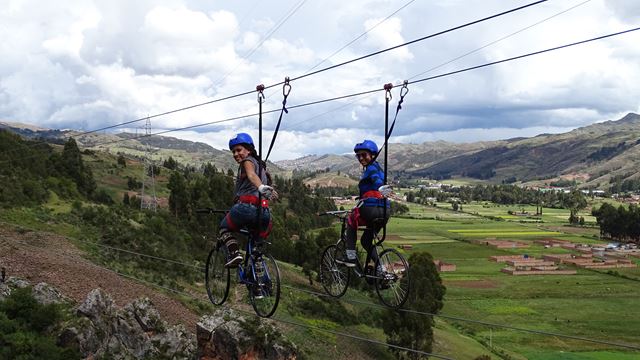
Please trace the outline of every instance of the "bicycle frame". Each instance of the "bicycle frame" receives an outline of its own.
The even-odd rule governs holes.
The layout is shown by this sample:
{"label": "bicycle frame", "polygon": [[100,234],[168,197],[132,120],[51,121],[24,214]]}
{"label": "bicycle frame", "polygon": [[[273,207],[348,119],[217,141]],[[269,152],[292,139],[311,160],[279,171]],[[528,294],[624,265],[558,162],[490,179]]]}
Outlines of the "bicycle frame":
{"label": "bicycle frame", "polygon": [[[379,255],[378,251],[378,247],[380,247],[384,250],[382,244],[384,241],[384,237],[379,239],[378,234],[380,232],[374,232],[374,239],[377,239],[377,241],[372,241],[372,246],[371,251],[366,251],[366,259],[364,263],[365,266],[364,269],[360,261],[359,257],[356,257],[356,266],[352,271],[360,278],[366,278],[374,280],[376,279],[380,279],[380,277],[375,275],[367,274],[366,267],[373,259],[372,253],[374,252]],[[335,212],[326,212],[341,219],[341,233],[340,240],[346,245],[346,234],[348,215],[351,211],[339,211]],[[346,216],[340,216],[340,214],[344,214]],[[357,243],[356,248],[357,250]]]}
{"label": "bicycle frame", "polygon": [[[246,254],[243,262],[243,266],[237,266],[237,276],[239,283],[248,285],[252,285],[256,284],[256,277],[255,264],[253,261],[251,264],[251,274],[244,270],[247,269],[249,264],[249,260],[254,254],[254,249],[255,245],[253,233],[245,229],[241,229],[239,232],[247,236],[247,243],[245,249]],[[267,268],[264,269],[267,279],[270,279],[270,275]]]}

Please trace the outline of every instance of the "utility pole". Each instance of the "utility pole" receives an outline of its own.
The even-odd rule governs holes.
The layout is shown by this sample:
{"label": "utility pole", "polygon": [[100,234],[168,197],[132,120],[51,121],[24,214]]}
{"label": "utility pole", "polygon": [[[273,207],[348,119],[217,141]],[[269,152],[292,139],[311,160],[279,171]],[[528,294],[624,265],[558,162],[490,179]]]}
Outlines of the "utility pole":
{"label": "utility pole", "polygon": [[[155,187],[154,165],[151,156],[151,147],[149,139],[151,135],[151,125],[150,118],[147,118],[145,125],[145,136],[142,138],[146,138],[147,144],[145,147],[142,188],[141,191],[141,209],[148,209],[155,212],[157,209],[157,201]],[[149,194],[145,195],[145,187],[148,193]]]}

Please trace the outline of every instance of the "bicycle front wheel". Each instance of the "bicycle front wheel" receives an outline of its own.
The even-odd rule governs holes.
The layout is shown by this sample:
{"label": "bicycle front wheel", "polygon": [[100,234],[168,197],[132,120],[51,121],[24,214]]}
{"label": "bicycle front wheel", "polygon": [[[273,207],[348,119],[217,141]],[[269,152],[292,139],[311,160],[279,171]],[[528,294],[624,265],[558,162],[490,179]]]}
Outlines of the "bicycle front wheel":
{"label": "bicycle front wheel", "polygon": [[394,249],[390,248],[384,250],[379,256],[375,266],[376,275],[375,284],[377,294],[382,303],[392,308],[400,308],[408,299],[410,288],[410,271],[408,263],[400,253]]}
{"label": "bicycle front wheel", "polygon": [[333,245],[328,246],[323,252],[320,263],[320,280],[327,294],[333,297],[339,298],[345,294],[349,284],[350,276],[350,272],[349,268],[343,265],[336,263],[335,259],[337,255],[339,256],[340,252],[344,252],[344,244],[340,242],[343,246]]}
{"label": "bicycle front wheel", "polygon": [[217,244],[210,252],[207,259],[205,271],[205,281],[207,293],[210,300],[214,305],[220,305],[224,303],[228,297],[230,285],[230,270],[224,266],[227,258],[227,247],[221,244]]}
{"label": "bicycle front wheel", "polygon": [[264,254],[259,258],[255,259],[251,259],[250,269],[252,270],[255,281],[249,288],[249,293],[250,301],[257,315],[261,317],[270,317],[275,313],[280,299],[280,276],[279,269],[275,260],[270,254]]}

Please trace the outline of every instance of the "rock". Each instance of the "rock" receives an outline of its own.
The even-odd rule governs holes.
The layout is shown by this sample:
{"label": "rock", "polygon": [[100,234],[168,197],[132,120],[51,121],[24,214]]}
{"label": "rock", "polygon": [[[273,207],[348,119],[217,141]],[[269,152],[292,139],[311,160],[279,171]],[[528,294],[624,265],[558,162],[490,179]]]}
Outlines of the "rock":
{"label": "rock", "polygon": [[168,326],[160,317],[158,312],[148,298],[139,299],[127,305],[123,309],[118,309],[109,295],[98,288],[89,293],[85,301],[78,307],[76,312],[84,320],[70,325],[64,330],[58,339],[58,343],[76,347],[85,358],[137,359],[142,358],[165,359],[193,359],[196,348],[196,343],[194,335],[186,332],[183,326]]}
{"label": "rock", "polygon": [[41,304],[46,305],[50,304],[71,303],[71,300],[60,293],[57,289],[43,282],[39,283],[33,287],[33,295],[36,300]]}
{"label": "rock", "polygon": [[212,315],[202,317],[196,327],[196,335],[198,342],[197,359],[296,359],[297,351],[294,345],[285,339],[273,325],[259,318],[253,318],[247,319],[231,309],[224,308],[218,310]]}
{"label": "rock", "polygon": [[111,297],[101,289],[93,289],[87,296],[84,302],[78,307],[76,311],[78,315],[88,318],[95,328],[97,334],[110,334],[116,317],[116,312],[115,305]]}
{"label": "rock", "polygon": [[0,283],[0,301],[2,301],[11,294],[11,288],[5,283]]}
{"label": "rock", "polygon": [[9,277],[6,283],[11,288],[24,288],[30,286],[30,283],[27,281],[19,278],[13,277]]}
{"label": "rock", "polygon": [[154,331],[153,332],[163,331],[166,325],[161,319],[159,312],[154,308],[152,302],[147,298],[141,298],[143,299],[138,299],[124,308],[129,313],[133,314],[140,327],[146,332]]}
{"label": "rock", "polygon": [[0,283],[0,301],[4,300],[4,299],[10,295],[13,289],[19,288],[23,288],[27,287],[31,284],[24,280],[14,277],[10,277],[4,282]]}

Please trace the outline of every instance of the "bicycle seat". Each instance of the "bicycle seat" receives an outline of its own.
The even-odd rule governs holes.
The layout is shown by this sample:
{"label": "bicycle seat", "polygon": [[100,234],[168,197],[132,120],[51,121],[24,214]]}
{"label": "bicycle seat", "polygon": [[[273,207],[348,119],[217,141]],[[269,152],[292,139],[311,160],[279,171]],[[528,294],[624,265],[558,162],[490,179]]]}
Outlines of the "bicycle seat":
{"label": "bicycle seat", "polygon": [[[381,228],[385,225],[386,221],[386,219],[384,218],[374,218],[372,221],[368,222],[368,226],[371,226],[375,228]],[[359,226],[359,228],[363,228],[361,229],[367,228],[364,226]]]}

